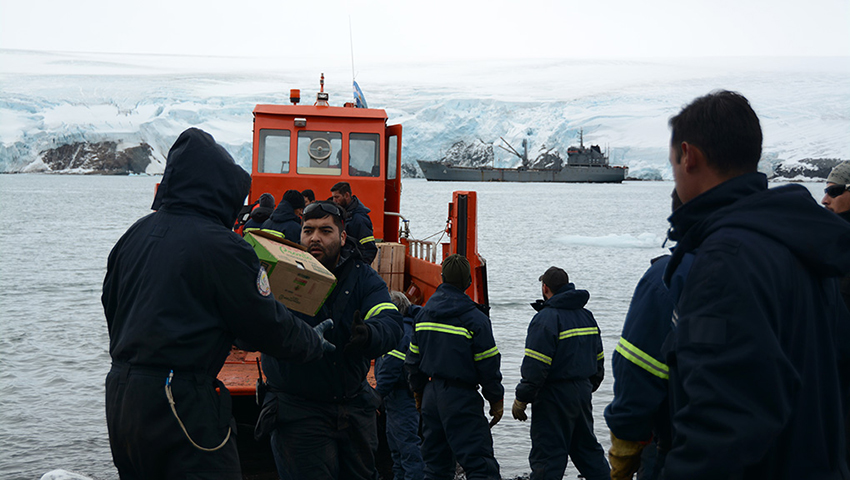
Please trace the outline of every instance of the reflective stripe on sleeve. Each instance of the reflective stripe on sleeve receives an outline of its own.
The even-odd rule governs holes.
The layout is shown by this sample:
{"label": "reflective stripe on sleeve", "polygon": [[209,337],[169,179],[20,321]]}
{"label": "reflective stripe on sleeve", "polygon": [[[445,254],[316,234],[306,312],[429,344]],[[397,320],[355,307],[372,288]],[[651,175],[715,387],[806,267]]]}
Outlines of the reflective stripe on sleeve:
{"label": "reflective stripe on sleeve", "polygon": [[620,353],[625,358],[639,367],[656,376],[666,380],[669,379],[669,367],[665,364],[658,361],[629,342],[621,337],[616,348],[616,352]]}
{"label": "reflective stripe on sleeve", "polygon": [[496,346],[483,352],[474,355],[474,361],[480,361],[494,356],[500,353],[497,347]]}
{"label": "reflective stripe on sleeve", "polygon": [[597,356],[597,360],[600,360],[604,358],[604,352],[600,352]]}
{"label": "reflective stripe on sleeve", "polygon": [[359,240],[359,242],[361,245],[369,242],[374,242],[375,240],[374,236],[367,236],[369,237],[365,237]]}
{"label": "reflective stripe on sleeve", "polygon": [[410,343],[409,347],[409,351],[415,354],[419,354],[420,352],[419,347],[416,345],[412,343]]}
{"label": "reflective stripe on sleeve", "polygon": [[415,327],[416,332],[423,331],[433,331],[463,336],[469,339],[472,339],[472,333],[468,330],[464,328],[450,325],[431,322],[424,322],[420,323],[417,323]]}
{"label": "reflective stripe on sleeve", "polygon": [[371,308],[364,319],[368,319],[384,310],[393,309],[397,310],[397,307],[392,303],[385,302],[374,306],[372,309]]}
{"label": "reflective stripe on sleeve", "polygon": [[552,358],[541,353],[527,348],[525,350],[525,356],[535,359],[544,363],[548,365],[552,365]]}
{"label": "reflective stripe on sleeve", "polygon": [[559,340],[560,340],[576,336],[589,335],[594,335],[599,334],[599,329],[596,327],[585,327],[581,328],[577,328],[564,331],[559,333]]}
{"label": "reflective stripe on sleeve", "polygon": [[398,358],[403,361],[406,359],[406,355],[404,353],[400,352],[397,350],[392,350],[386,354]]}

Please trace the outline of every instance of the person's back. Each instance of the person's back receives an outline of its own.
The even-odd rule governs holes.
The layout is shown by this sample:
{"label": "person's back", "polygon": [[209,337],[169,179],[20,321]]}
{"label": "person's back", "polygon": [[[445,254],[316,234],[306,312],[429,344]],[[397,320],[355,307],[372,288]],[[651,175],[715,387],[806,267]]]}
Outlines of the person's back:
{"label": "person's back", "polygon": [[598,387],[604,376],[604,359],[600,330],[591,312],[585,308],[589,298],[589,292],[575,288],[564,269],[552,266],[540,277],[544,300],[531,304],[538,312],[529,324],[521,370],[522,378],[516,389],[516,399],[512,411],[514,418],[524,422],[526,405],[532,404],[531,449],[529,457],[533,480],[561,479],[567,466],[567,455],[571,459],[583,477],[592,480],[608,479],[610,474],[603,450],[594,435],[591,395]]}
{"label": "person's back", "polygon": [[270,193],[263,193],[260,197],[257,204],[252,210],[249,218],[242,228],[243,232],[247,229],[254,229],[261,228],[263,223],[269,218],[275,209],[275,199]]}
{"label": "person's back", "polygon": [[[431,479],[454,478],[455,457],[469,479],[499,479],[499,466],[494,456],[490,428],[498,422],[502,415],[504,390],[501,384],[500,360],[501,356],[494,340],[489,319],[464,292],[471,282],[469,262],[461,255],[451,255],[443,263],[443,282],[415,318],[415,327],[405,364],[409,374],[409,383],[421,405],[423,432],[422,456],[425,463],[425,477]],[[494,416],[489,425],[483,413],[484,404],[482,396],[490,403],[490,414]],[[481,395],[477,390],[480,384]]]}
{"label": "person's back", "polygon": [[[162,478],[193,474],[201,478],[241,478],[226,388],[216,378],[235,340],[292,361],[311,361],[322,356],[321,338],[269,294],[267,277],[251,247],[231,229],[249,187],[250,177],[205,133],[193,128],[181,134],[169,153],[166,169],[152,208],[157,211],[139,220],[121,237],[110,254],[103,286],[102,302],[109,330],[112,368],[106,378],[106,415],[114,461],[122,478]],[[172,411],[165,395],[171,395],[176,405]],[[185,433],[177,424],[184,423]]]}
{"label": "person's back", "polygon": [[[716,92],[697,99],[672,119],[671,159],[678,194],[685,204],[670,216],[670,238],[678,242],[664,276],[676,302],[673,331],[666,343],[674,440],[665,464],[665,478],[715,479],[720,478],[848,478],[843,425],[835,419],[843,419],[849,378],[838,370],[846,364],[850,322],[846,310],[835,308],[840,301],[837,278],[850,270],[850,226],[815,204],[808,190],[796,184],[768,189],[766,176],[755,171],[761,150],[761,132],[758,119],[746,99],[732,92]],[[675,277],[686,278],[680,291],[669,282]],[[694,255],[689,267],[681,262],[685,255]]]}
{"label": "person's back", "polygon": [[284,193],[283,198],[269,218],[261,225],[262,229],[274,230],[283,234],[285,239],[295,243],[300,243],[301,231],[301,223],[300,214],[305,205],[303,196],[297,190],[289,190]]}

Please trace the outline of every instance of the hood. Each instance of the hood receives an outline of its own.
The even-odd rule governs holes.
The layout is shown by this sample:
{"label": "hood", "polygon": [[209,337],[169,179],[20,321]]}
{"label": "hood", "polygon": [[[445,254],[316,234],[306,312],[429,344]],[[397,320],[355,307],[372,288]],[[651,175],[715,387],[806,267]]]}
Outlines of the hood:
{"label": "hood", "polygon": [[267,220],[271,216],[273,209],[268,207],[260,206],[255,207],[250,214],[250,218],[254,221],[261,224]]}
{"label": "hood", "polygon": [[295,214],[294,209],[286,200],[282,200],[275,209],[271,215],[271,219],[276,223],[281,223],[289,221],[295,221],[299,223],[301,222],[300,218]]}
{"label": "hood", "polygon": [[[670,218],[672,228],[670,238],[679,241],[670,262],[676,265],[683,255],[698,248],[707,237],[722,228],[738,228],[752,231],[769,238],[785,246],[812,272],[823,277],[841,276],[850,270],[850,225],[816,203],[807,189],[799,185],[789,185],[768,189],[766,177],[758,172],[736,177],[706,192],[679,208]],[[668,268],[669,275],[675,268]]]}
{"label": "hood", "polygon": [[476,304],[462,291],[458,288],[450,284],[444,283],[437,287],[435,292],[428,300],[424,308],[431,316],[436,318],[457,317],[471,310],[476,309]]}
{"label": "hood", "polygon": [[371,210],[363,205],[360,201],[356,196],[352,195],[352,199],[346,209],[347,217],[356,213],[360,213],[369,214]]}
{"label": "hood", "polygon": [[546,302],[531,304],[538,311],[544,307],[550,307],[558,309],[569,310],[581,309],[586,305],[589,299],[589,292],[585,290],[580,290],[576,289],[573,283],[568,283],[562,287],[551,297]]}
{"label": "hood", "polygon": [[190,128],[182,133],[169,151],[165,170],[152,206],[153,210],[168,212],[194,212],[217,219],[228,229],[232,228],[250,188],[251,176],[236,164],[231,156],[224,148],[217,144],[211,135],[197,128]]}

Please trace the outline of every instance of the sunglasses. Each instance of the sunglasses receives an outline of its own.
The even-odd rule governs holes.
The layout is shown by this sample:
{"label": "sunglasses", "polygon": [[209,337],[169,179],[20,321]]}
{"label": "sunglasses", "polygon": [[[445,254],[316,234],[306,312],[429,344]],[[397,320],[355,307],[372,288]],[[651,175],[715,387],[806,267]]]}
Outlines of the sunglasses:
{"label": "sunglasses", "polygon": [[314,202],[307,206],[303,211],[304,218],[308,217],[313,218],[323,217],[326,216],[317,210],[321,210],[327,214],[333,215],[342,219],[343,217],[339,208],[335,204],[324,202]]}
{"label": "sunglasses", "polygon": [[829,186],[824,189],[825,194],[832,198],[835,198],[843,194],[847,190],[850,185],[845,185],[837,184]]}

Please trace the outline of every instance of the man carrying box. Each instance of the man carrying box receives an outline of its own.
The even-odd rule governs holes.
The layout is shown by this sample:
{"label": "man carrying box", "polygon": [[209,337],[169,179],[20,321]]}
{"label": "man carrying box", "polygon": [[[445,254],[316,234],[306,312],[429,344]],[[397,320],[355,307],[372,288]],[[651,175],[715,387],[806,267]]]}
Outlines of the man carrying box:
{"label": "man carrying box", "polygon": [[366,381],[371,359],[378,357],[396,347],[402,335],[402,317],[391,300],[385,282],[362,260],[356,244],[345,234],[342,211],[330,202],[317,202],[305,207],[300,243],[337,278],[337,284],[315,316],[299,313],[294,315],[315,326],[329,317],[334,321],[334,329],[325,337],[338,348],[322,359],[302,365],[263,355],[263,367],[269,386],[258,427],[262,435],[265,425],[273,425],[271,432],[272,448],[280,477],[292,480],[305,479],[372,479],[375,471],[374,453],[377,448],[376,412],[381,400]]}

